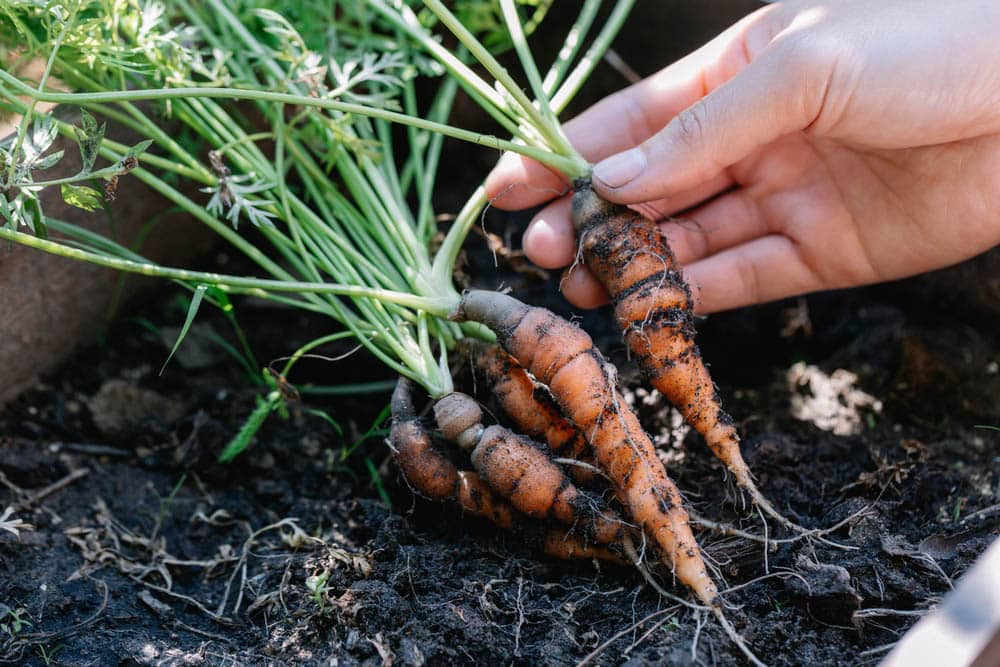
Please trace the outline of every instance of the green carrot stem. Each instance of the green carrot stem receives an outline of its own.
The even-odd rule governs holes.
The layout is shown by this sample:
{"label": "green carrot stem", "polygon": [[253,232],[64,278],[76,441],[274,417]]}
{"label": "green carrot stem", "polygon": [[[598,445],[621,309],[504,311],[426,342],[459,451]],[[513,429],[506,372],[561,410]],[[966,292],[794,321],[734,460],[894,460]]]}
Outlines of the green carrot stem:
{"label": "green carrot stem", "polygon": [[444,124],[411,117],[403,113],[335,100],[253,89],[205,87],[183,87],[87,93],[66,93],[35,90],[7,72],[0,70],[0,82],[9,86],[20,94],[37,101],[83,105],[84,104],[129,101],[190,99],[206,98],[213,99],[248,100],[312,107],[377,118],[438,133],[467,142],[522,154],[558,170],[571,178],[586,176],[590,165],[580,157],[567,157],[533,147],[522,145],[490,135],[482,134]]}
{"label": "green carrot stem", "polygon": [[447,317],[459,303],[456,299],[423,297],[407,293],[364,286],[329,283],[319,283],[242,277],[212,272],[203,272],[162,266],[113,257],[72,247],[62,243],[36,237],[26,233],[2,227],[0,231],[0,238],[64,257],[135,274],[180,280],[191,283],[212,284],[224,292],[248,294],[267,298],[269,292],[281,292],[327,294],[354,297],[363,297],[416,309],[438,317]]}

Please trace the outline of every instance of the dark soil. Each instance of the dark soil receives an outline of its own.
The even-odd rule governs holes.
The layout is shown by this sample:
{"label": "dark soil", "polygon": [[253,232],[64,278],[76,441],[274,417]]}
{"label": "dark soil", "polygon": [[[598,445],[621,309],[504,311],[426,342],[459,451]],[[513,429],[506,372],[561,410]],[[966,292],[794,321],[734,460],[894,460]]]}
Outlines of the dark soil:
{"label": "dark soil", "polygon": [[[183,320],[183,308],[170,293],[138,316],[113,325],[101,345],[82,351],[57,374],[0,413],[0,504],[35,529],[0,536],[0,656],[8,662],[68,664],[574,664],[588,657],[600,664],[689,663],[738,664],[741,659],[717,626],[696,612],[659,599],[632,569],[546,560],[515,537],[442,506],[414,499],[390,465],[380,431],[369,432],[386,400],[384,394],[307,398],[293,405],[288,422],[272,417],[248,453],[229,466],[214,461],[262,392],[214,345],[192,340],[190,353],[157,375],[169,345],[143,324]],[[728,587],[751,583],[726,595],[731,617],[754,650],[771,664],[862,664],[874,662],[916,617],[857,614],[864,609],[925,610],[934,605],[998,532],[998,432],[976,426],[1000,424],[1000,349],[996,328],[924,307],[907,307],[897,288],[815,296],[807,301],[812,334],[782,332],[794,303],[714,317],[703,323],[700,338],[724,397],[746,438],[744,451],[766,494],[795,520],[808,526],[827,526],[855,517],[830,537],[850,550],[818,542],[783,544],[766,555],[758,543],[702,533],[702,544]],[[787,372],[795,361],[858,374],[857,386],[883,403],[880,412],[860,408],[861,432],[838,436],[792,416]],[[699,441],[667,442],[673,472],[693,508],[706,517],[761,531]],[[261,360],[278,357],[323,324],[248,303],[239,313]],[[371,360],[357,355],[333,365],[317,361],[295,380],[380,381]],[[520,282],[522,295],[562,308],[551,283],[539,282],[500,266],[506,282]],[[606,350],[633,376],[603,312],[584,318]],[[647,427],[654,435],[668,428],[672,414],[660,404],[647,405],[636,395]],[[225,322],[207,313],[203,324],[228,337]],[[344,432],[306,411],[325,409]],[[61,479],[67,483],[41,498],[38,492]],[[485,284],[499,280],[491,270],[479,271]]]}
{"label": "dark soil", "polygon": [[[106,665],[243,664],[403,665],[442,664],[742,664],[742,658],[717,625],[698,612],[659,598],[632,568],[546,560],[520,538],[446,507],[413,498],[389,461],[379,420],[388,394],[307,395],[292,404],[287,420],[271,417],[248,452],[227,466],[215,461],[265,390],[207,336],[191,337],[162,375],[158,374],[172,341],[165,324],[183,322],[185,308],[168,292],[107,330],[101,344],[82,350],[59,371],[0,411],[0,510],[34,526],[17,537],[0,529],[0,661],[18,664]],[[825,295],[713,317],[701,323],[699,339],[725,402],[745,437],[744,452],[766,495],[793,519],[809,527],[847,523],[828,538],[848,549],[817,541],[784,543],[766,554],[758,542],[700,533],[701,543],[718,572],[732,620],[753,650],[769,664],[873,664],[918,617],[891,612],[922,612],[934,606],[1000,531],[1000,432],[982,426],[1000,426],[1000,309],[965,308],[961,301],[937,306],[915,294],[956,294],[953,284],[928,293],[926,278],[919,293],[901,285]],[[761,533],[761,527],[697,437],[663,439],[672,474],[699,515]],[[325,323],[251,302],[237,312],[261,365],[325,330]],[[557,294],[557,276],[544,279],[502,255],[496,270],[481,238],[473,237],[466,271],[481,286],[514,285],[522,298],[572,315]],[[669,433],[675,415],[640,389],[607,312],[593,312],[581,320],[616,363],[650,433]],[[829,386],[838,368],[858,376],[853,385],[882,403],[804,422],[793,414],[793,404]],[[391,381],[375,362],[359,353],[338,362],[304,361],[291,380],[298,385]],[[489,230],[515,244],[522,220],[493,218]],[[201,325],[232,342],[232,331],[222,317],[203,309]],[[814,381],[814,390],[789,387],[788,373],[794,367]],[[696,30],[679,25],[686,49],[702,41]],[[660,34],[633,39],[642,51],[662,42]],[[864,397],[841,394],[825,404],[829,410]],[[720,15],[700,26],[704,35],[733,17]],[[854,417],[859,431],[840,436],[813,423],[849,430]],[[749,3],[726,2],[732,16]]]}

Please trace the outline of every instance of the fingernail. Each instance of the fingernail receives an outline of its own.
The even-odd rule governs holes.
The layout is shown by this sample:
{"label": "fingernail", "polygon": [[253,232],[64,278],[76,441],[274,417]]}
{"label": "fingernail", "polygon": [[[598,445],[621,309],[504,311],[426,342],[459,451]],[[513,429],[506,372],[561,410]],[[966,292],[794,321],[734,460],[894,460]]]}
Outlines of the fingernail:
{"label": "fingernail", "polygon": [[647,163],[645,155],[640,149],[632,149],[612,156],[598,163],[593,169],[593,177],[599,180],[609,188],[618,188],[624,186],[640,175],[646,167]]}
{"label": "fingernail", "polygon": [[522,248],[530,246],[539,230],[539,226],[545,224],[543,219],[534,219],[529,223],[522,236]]}
{"label": "fingernail", "polygon": [[494,171],[506,169],[516,164],[519,155],[509,152],[504,152],[494,167]]}

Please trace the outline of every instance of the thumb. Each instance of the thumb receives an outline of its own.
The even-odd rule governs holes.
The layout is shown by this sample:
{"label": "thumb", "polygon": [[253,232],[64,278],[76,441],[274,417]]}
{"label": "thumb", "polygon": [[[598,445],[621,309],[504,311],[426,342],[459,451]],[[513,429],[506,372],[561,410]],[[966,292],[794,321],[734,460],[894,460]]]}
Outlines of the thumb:
{"label": "thumb", "polygon": [[623,204],[639,203],[678,194],[708,181],[730,166],[783,135],[809,127],[819,114],[829,79],[827,68],[801,49],[787,46],[779,41],[773,43],[730,79],[672,118],[663,129],[636,147],[609,157],[597,164],[593,171],[594,188],[606,199]]}

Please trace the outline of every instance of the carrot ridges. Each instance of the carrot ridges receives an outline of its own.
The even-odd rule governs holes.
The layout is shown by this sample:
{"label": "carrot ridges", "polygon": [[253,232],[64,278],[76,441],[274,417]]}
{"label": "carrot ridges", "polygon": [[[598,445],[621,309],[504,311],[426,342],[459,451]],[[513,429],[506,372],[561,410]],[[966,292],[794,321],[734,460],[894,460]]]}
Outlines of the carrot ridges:
{"label": "carrot ridges", "polygon": [[677,271],[673,269],[667,269],[664,274],[659,274],[653,273],[637,281],[619,292],[612,297],[612,302],[616,304],[641,291],[644,296],[647,292],[651,293],[660,289],[663,284],[676,284],[682,280],[681,274]]}
{"label": "carrot ridges", "polygon": [[[392,422],[389,441],[395,459],[412,490],[416,493],[431,500],[455,502],[465,513],[486,519],[505,530],[523,530],[549,555],[556,558],[598,558],[620,563],[625,561],[617,552],[624,534],[624,523],[609,514],[598,514],[586,507],[588,513],[576,508],[576,521],[582,524],[582,533],[575,528],[565,529],[526,525],[529,519],[493,490],[477,472],[460,470],[442,453],[436,449],[429,432],[421,423],[415,411],[412,396],[413,384],[401,377],[391,399]],[[571,485],[562,482],[559,493],[566,493]],[[592,539],[606,546],[593,545]]]}
{"label": "carrot ridges", "polygon": [[757,489],[739,448],[739,438],[732,419],[722,408],[718,394],[694,339],[695,333],[692,295],[666,238],[655,223],[628,208],[602,200],[585,181],[580,181],[573,199],[573,217],[586,265],[611,296],[618,325],[645,378],[673,404],[704,439],[714,454],[734,475],[738,483],[762,509],[786,527],[800,532],[806,531],[779,514]]}
{"label": "carrot ridges", "polygon": [[[464,294],[456,316],[461,319],[473,319],[497,331],[497,327],[505,327],[502,335],[498,332],[498,340],[523,367],[548,386],[565,415],[578,426],[589,442],[601,467],[614,484],[619,500],[633,519],[659,548],[679,580],[693,590],[702,603],[715,606],[717,589],[709,576],[690,528],[679,492],[668,476],[649,438],[618,392],[614,375],[586,332],[545,309],[527,307],[512,297],[494,292],[470,291]],[[559,345],[535,338],[542,322],[546,330]],[[508,326],[515,318],[520,323],[515,327]]]}
{"label": "carrot ridges", "polygon": [[[477,343],[471,345],[472,358],[476,371],[484,376],[487,384],[503,410],[516,426],[517,431],[532,439],[547,444],[552,456],[592,462],[593,458],[586,440],[574,424],[565,417],[548,388],[533,379],[523,367],[499,346]],[[587,467],[574,465],[568,468],[569,475],[578,483],[588,485],[595,483],[595,473]]]}

